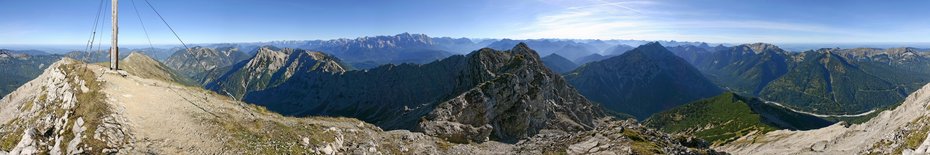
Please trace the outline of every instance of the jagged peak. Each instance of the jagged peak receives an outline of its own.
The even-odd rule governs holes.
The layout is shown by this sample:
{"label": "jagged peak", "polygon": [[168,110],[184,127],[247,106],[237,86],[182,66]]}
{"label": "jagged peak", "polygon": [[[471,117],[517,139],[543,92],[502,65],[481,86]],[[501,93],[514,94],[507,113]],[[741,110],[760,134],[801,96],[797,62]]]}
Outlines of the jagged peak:
{"label": "jagged peak", "polygon": [[282,49],[272,45],[264,45],[260,47],[259,50],[267,50],[278,51],[282,50]]}
{"label": "jagged peak", "polygon": [[334,60],[339,61],[337,57],[321,52],[317,51],[313,51],[298,49],[298,50],[303,52],[299,52],[305,54],[309,56],[315,60]]}
{"label": "jagged peak", "polygon": [[531,66],[542,66],[542,62],[540,57],[534,50],[529,48],[525,43],[519,43],[510,50],[503,51],[497,50],[490,48],[483,48],[479,50],[473,52],[467,55],[470,60],[471,61],[483,64],[486,69],[503,67],[502,66],[514,63],[520,63],[516,66],[530,65]]}
{"label": "jagged peak", "polygon": [[777,46],[772,44],[764,43],[759,42],[759,43],[746,44],[740,45],[750,49],[755,53],[762,53],[769,50],[780,51],[785,51],[783,50]]}
{"label": "jagged peak", "polygon": [[513,48],[514,50],[519,49],[530,49],[526,43],[524,42],[518,42],[520,43],[516,44],[514,48]]}
{"label": "jagged peak", "polygon": [[664,49],[664,46],[660,43],[657,41],[653,41],[655,42],[650,42],[639,46],[636,48],[649,47],[663,47]]}

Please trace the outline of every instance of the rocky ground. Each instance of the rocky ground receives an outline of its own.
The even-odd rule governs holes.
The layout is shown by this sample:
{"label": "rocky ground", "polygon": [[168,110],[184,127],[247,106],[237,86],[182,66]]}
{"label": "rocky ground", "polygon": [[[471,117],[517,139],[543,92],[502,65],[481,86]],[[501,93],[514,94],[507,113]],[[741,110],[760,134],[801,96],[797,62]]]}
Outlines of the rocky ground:
{"label": "rocky ground", "polygon": [[131,72],[113,72],[102,66],[82,63],[71,59],[66,59],[53,64],[42,75],[0,100],[0,154],[244,154],[538,154],[542,153],[575,154],[715,154],[705,143],[697,140],[664,134],[641,126],[633,121],[602,121],[595,130],[577,133],[568,133],[555,130],[548,130],[527,140],[512,144],[491,141],[467,144],[451,143],[443,139],[405,130],[385,131],[373,125],[352,118],[314,117],[297,118],[282,116],[253,105],[240,102],[204,89],[186,86],[173,82],[137,76]]}

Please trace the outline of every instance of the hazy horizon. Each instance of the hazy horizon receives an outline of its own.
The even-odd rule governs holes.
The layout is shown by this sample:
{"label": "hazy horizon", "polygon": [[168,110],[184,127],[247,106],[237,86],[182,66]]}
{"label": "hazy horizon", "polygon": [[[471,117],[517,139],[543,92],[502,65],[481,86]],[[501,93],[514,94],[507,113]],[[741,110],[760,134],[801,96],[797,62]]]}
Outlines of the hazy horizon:
{"label": "hazy horizon", "polygon": [[[358,5],[360,1],[298,1],[294,0],[270,1],[237,0],[229,1],[188,1],[167,0],[151,2],[187,43],[225,43],[285,40],[321,40],[395,34],[399,32],[423,33],[432,36],[442,36],[476,38],[512,38],[517,39],[550,38],[660,40],[697,41],[719,43],[745,43],[758,42],[795,44],[800,43],[837,44],[870,42],[891,43],[930,43],[930,28],[930,20],[923,18],[923,6],[930,6],[930,1],[845,1],[841,3],[820,1],[682,1],[540,0],[506,1],[483,0],[475,1],[428,1],[414,0],[392,1],[366,1],[364,5]],[[4,23],[0,25],[0,44],[38,45],[67,44],[81,45],[87,41],[99,5],[98,1],[5,1],[1,3],[9,9],[0,10]],[[120,1],[120,43],[132,44],[148,44],[139,23],[141,16],[154,44],[178,44],[177,40],[146,4],[141,1]],[[102,34],[105,40],[109,38],[109,11],[104,9]]]}

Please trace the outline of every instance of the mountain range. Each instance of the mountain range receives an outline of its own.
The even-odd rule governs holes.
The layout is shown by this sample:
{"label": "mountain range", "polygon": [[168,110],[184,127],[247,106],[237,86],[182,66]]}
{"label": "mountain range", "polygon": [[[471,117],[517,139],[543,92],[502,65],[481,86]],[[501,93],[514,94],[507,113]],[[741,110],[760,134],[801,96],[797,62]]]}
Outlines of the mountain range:
{"label": "mountain range", "polygon": [[[137,70],[128,70],[122,73],[104,71],[106,67],[95,65],[85,65],[72,59],[67,59],[54,64],[30,84],[14,93],[16,97],[0,99],[0,123],[0,133],[7,136],[0,137],[0,153],[24,154],[37,153],[66,154],[95,153],[180,153],[316,154],[368,153],[375,154],[455,154],[468,153],[487,154],[504,153],[508,154],[587,153],[615,154],[650,153],[717,153],[698,140],[656,132],[629,121],[601,121],[598,128],[578,133],[548,132],[517,144],[496,143],[458,144],[419,133],[400,130],[385,131],[373,125],[349,118],[315,117],[296,118],[270,113],[263,108],[235,101],[227,97],[192,87],[186,87],[173,82],[150,78],[155,76],[137,76]],[[172,74],[168,71],[160,69],[162,65],[131,59],[152,60],[136,53],[128,57],[124,66],[135,66],[157,75]],[[61,87],[58,89],[45,89],[38,84]],[[47,123],[36,118],[54,118]],[[75,101],[66,97],[72,95],[79,96]],[[608,141],[605,136],[613,137]]]}
{"label": "mountain range", "polygon": [[600,103],[609,110],[630,114],[642,120],[657,112],[668,109],[699,99],[718,95],[723,91],[709,80],[704,77],[700,72],[683,59],[677,56],[658,43],[654,42],[642,45],[619,56],[612,57],[607,59],[586,64],[565,75],[566,79],[588,99]]}
{"label": "mountain range", "polygon": [[253,57],[230,66],[218,69],[213,73],[220,73],[207,75],[204,79],[209,79],[204,88],[239,99],[243,98],[245,94],[256,91],[260,91],[268,88],[275,87],[289,80],[294,76],[304,76],[304,74],[340,74],[347,71],[347,70],[339,59],[320,52],[308,51],[300,49],[293,49],[287,48],[281,49],[270,46],[266,46],[259,49],[257,53]]}
{"label": "mountain range", "polygon": [[77,51],[61,55],[32,50],[0,50],[0,83],[0,154],[467,154],[725,154],[716,150],[739,154],[920,154],[930,150],[930,140],[926,139],[930,124],[927,95],[930,79],[930,51],[914,48],[826,48],[796,52],[766,43],[712,46],[701,42],[571,39],[481,39],[438,37],[404,33],[396,35],[327,40],[280,41],[248,43],[200,44],[191,49],[175,48],[121,49],[121,64],[121,70],[108,70],[108,51]]}
{"label": "mountain range", "polygon": [[758,43],[740,45],[727,48],[676,47],[671,49],[677,50],[676,54],[683,57],[690,58],[690,62],[710,79],[723,87],[740,94],[760,97],[766,100],[784,103],[792,108],[822,114],[856,114],[888,107],[901,102],[907,94],[917,89],[920,85],[930,81],[929,71],[924,68],[930,65],[927,53],[911,48],[877,49],[823,49],[800,52],[789,52],[770,44]]}
{"label": "mountain range", "polygon": [[[309,68],[323,62],[337,67],[339,63],[333,59],[321,61],[305,59],[284,62],[300,55],[289,54],[286,58],[269,59],[257,65],[238,65],[223,75],[235,75],[207,87],[216,90],[236,90],[254,83],[270,83],[264,87],[251,87],[234,93],[245,92],[242,100],[264,106],[273,111],[288,115],[304,116],[309,115],[343,116],[357,118],[390,129],[410,129],[459,142],[480,142],[488,139],[511,142],[534,135],[543,129],[559,129],[567,131],[577,131],[594,128],[594,120],[607,116],[574,90],[556,73],[545,67],[536,53],[524,44],[519,44],[509,51],[498,51],[487,48],[475,51],[467,55],[458,55],[423,65],[410,64],[386,65],[366,70],[335,70],[315,72],[296,72],[286,79],[281,79],[265,72],[255,72],[265,70],[274,71],[274,64],[295,64],[289,68]],[[275,82],[262,82],[263,77],[271,76],[271,81],[284,81],[279,84]],[[261,62],[261,54],[245,62]]]}
{"label": "mountain range", "polygon": [[231,46],[226,46],[215,48],[196,46],[188,50],[182,49],[177,50],[174,54],[164,61],[165,65],[178,72],[183,76],[190,78],[197,82],[203,83],[205,75],[210,71],[232,65],[249,58],[244,52],[240,51],[237,47]]}
{"label": "mountain range", "polygon": [[0,77],[0,96],[5,96],[27,82],[33,79],[41,74],[43,70],[56,61],[60,60],[62,55],[35,55],[28,53],[18,52],[11,50],[0,49],[0,73],[5,74]]}

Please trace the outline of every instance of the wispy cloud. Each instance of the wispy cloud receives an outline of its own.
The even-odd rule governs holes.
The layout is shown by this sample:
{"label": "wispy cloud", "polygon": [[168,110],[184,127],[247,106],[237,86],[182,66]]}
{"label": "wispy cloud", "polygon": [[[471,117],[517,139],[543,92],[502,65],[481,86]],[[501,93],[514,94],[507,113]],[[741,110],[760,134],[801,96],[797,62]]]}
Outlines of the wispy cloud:
{"label": "wispy cloud", "polygon": [[[572,38],[623,39],[672,40],[672,39],[701,41],[724,42],[753,42],[757,41],[776,42],[821,39],[813,36],[866,36],[856,31],[809,23],[799,23],[756,20],[741,20],[714,17],[715,15],[693,10],[677,10],[662,6],[667,5],[656,1],[618,1],[596,0],[584,0],[553,4],[564,5],[563,9],[539,15],[528,27],[520,30],[516,36],[523,38]],[[697,16],[701,18],[688,18]]]}

